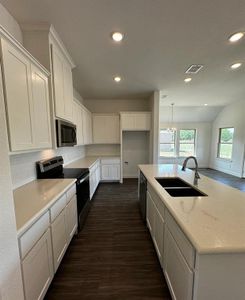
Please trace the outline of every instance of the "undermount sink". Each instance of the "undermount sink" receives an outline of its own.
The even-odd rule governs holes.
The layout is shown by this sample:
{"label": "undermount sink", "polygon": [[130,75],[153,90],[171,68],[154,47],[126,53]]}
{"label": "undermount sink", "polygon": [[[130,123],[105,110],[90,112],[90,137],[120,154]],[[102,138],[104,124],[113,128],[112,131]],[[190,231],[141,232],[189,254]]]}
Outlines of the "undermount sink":
{"label": "undermount sink", "polygon": [[189,184],[180,178],[176,177],[172,177],[166,178],[167,177],[163,178],[155,178],[162,187],[168,192],[170,196],[175,197],[190,197],[203,196],[207,196],[206,194],[200,191],[193,187]]}

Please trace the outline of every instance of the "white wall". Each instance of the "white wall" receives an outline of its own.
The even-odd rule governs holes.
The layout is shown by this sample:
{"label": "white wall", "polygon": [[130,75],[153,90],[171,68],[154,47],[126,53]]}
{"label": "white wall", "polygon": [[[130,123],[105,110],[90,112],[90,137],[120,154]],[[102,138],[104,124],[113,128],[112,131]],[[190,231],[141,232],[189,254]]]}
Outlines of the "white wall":
{"label": "white wall", "polygon": [[133,178],[138,176],[138,164],[149,164],[149,138],[150,140],[149,132],[145,131],[140,131],[136,132],[132,131],[124,131],[122,134],[122,139],[123,143],[122,154],[123,178]]}
{"label": "white wall", "polygon": [[22,154],[12,155],[10,156],[11,172],[13,188],[14,189],[31,181],[36,179],[36,175],[35,162],[44,159],[50,158],[58,155],[62,155],[64,159],[64,163],[67,164],[73,161],[85,156],[85,147],[81,146],[75,147],[60,148],[56,150],[51,149],[42,151],[28,153]]}
{"label": "white wall", "polygon": [[0,151],[0,203],[0,300],[10,300],[23,299],[23,292],[21,274],[19,252],[18,248],[16,227],[14,207],[12,188],[11,182],[10,167],[8,152],[8,145],[6,124],[4,103],[2,91],[2,84],[1,71],[0,74],[0,146],[1,144]]}
{"label": "white wall", "polygon": [[23,43],[23,39],[22,32],[19,25],[15,19],[13,18],[2,4],[0,4],[0,25],[2,25],[10,34],[14,36],[14,38],[22,44]]}
{"label": "white wall", "polygon": [[[220,112],[215,120],[214,120],[212,128],[212,139],[211,148],[210,163],[210,167],[233,175],[241,177],[242,175],[244,154],[245,138],[245,99],[231,104],[227,106]],[[233,152],[231,161],[224,160],[217,158],[217,149],[219,130],[222,127],[235,127],[234,133]]]}
{"label": "white wall", "polygon": [[84,104],[91,112],[98,113],[118,113],[122,111],[149,111],[150,109],[149,100],[147,99],[117,99],[113,100],[101,99],[84,99]]}
{"label": "white wall", "polygon": [[[210,144],[211,130],[212,128],[211,123],[205,122],[185,122],[183,123],[175,123],[174,126],[178,129],[196,129],[197,131],[196,142],[196,157],[198,161],[199,167],[203,168],[207,168],[209,166],[210,150]],[[175,158],[177,159],[169,158],[164,158],[162,157],[158,159],[159,164],[160,163],[177,163],[182,164],[185,158]],[[169,127],[169,123],[161,123],[159,128],[165,128]],[[193,162],[189,161],[191,162],[187,165],[191,167],[195,166],[194,165]]]}

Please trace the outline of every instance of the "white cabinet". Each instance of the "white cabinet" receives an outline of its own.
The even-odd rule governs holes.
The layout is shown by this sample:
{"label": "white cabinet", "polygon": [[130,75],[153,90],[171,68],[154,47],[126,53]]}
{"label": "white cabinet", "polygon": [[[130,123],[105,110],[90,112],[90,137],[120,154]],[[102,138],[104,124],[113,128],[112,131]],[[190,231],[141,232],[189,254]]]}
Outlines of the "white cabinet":
{"label": "white cabinet", "polygon": [[101,114],[93,114],[93,143],[98,144],[119,144],[120,142],[119,129],[119,115]]}
{"label": "white cabinet", "polygon": [[76,126],[77,140],[77,145],[82,145],[84,144],[84,140],[83,135],[84,135],[83,130],[83,114],[81,105],[79,104],[75,101],[73,101],[73,121]]}
{"label": "white cabinet", "polygon": [[25,53],[1,38],[2,54],[3,78],[4,79],[5,99],[9,131],[10,151],[18,151],[42,148],[46,148],[51,146],[50,119],[49,111],[48,76],[45,72],[35,65]]}
{"label": "white cabinet", "polygon": [[67,235],[67,239],[68,243],[70,242],[75,233],[77,229],[78,222],[77,211],[77,199],[75,194],[68,203],[66,207],[66,217]]}
{"label": "white cabinet", "polygon": [[66,58],[56,44],[52,44],[52,60],[53,66],[52,71],[53,81],[54,95],[55,113],[56,117],[64,119],[70,121],[72,121],[73,97],[73,91],[72,72],[72,68],[69,64]]}
{"label": "white cabinet", "polygon": [[65,253],[66,249],[68,245],[67,241],[66,220],[65,210],[63,210],[51,225],[52,240],[53,250],[54,267],[56,271]]}
{"label": "white cabinet", "polygon": [[100,181],[100,162],[101,161],[97,160],[94,165],[90,168],[89,173],[90,173],[89,177],[90,187],[90,200],[91,200],[95,192]]}
{"label": "white cabinet", "polygon": [[121,130],[136,131],[149,131],[151,128],[151,113],[149,112],[123,112],[120,114],[121,122]]}
{"label": "white cabinet", "polygon": [[180,300],[184,299],[185,300],[192,300],[193,280],[193,273],[184,259],[182,254],[168,228],[166,228],[165,233],[164,259],[164,271],[166,279],[170,288],[171,294],[173,295],[173,299]]}
{"label": "white cabinet", "polygon": [[90,112],[85,108],[83,106],[83,131],[84,143],[85,145],[90,144],[92,144],[92,116]]}
{"label": "white cabinet", "polygon": [[120,179],[120,158],[102,158],[101,161],[101,180],[104,181],[119,181]]}
{"label": "white cabinet", "polygon": [[51,147],[52,143],[51,137],[50,120],[49,99],[48,78],[35,66],[31,64],[31,69],[33,101],[33,112],[34,134],[34,139],[35,147],[40,148],[46,148]]}
{"label": "white cabinet", "polygon": [[53,277],[53,269],[52,254],[51,241],[50,230],[48,229],[39,240],[27,255],[22,262],[22,269],[24,286],[25,294],[25,300],[43,299]]}
{"label": "white cabinet", "polygon": [[[163,211],[161,214],[158,209],[154,200],[157,201],[156,197],[148,192],[147,193],[147,211],[146,216],[147,224],[151,234],[156,251],[160,262],[161,266],[163,266],[163,255],[164,251],[163,247],[164,241],[164,229],[165,223],[163,217]],[[161,210],[164,211],[164,208]]]}

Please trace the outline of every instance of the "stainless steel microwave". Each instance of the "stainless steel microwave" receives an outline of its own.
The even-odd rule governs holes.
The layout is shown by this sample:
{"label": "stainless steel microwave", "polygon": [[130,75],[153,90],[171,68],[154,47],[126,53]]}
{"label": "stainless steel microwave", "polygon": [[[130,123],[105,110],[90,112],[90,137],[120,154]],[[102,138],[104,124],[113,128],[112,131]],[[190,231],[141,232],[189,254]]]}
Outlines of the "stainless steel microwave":
{"label": "stainless steel microwave", "polygon": [[76,131],[76,125],[75,125],[71,123],[60,120],[56,120],[56,127],[57,143],[57,147],[64,147],[73,146],[77,144]]}

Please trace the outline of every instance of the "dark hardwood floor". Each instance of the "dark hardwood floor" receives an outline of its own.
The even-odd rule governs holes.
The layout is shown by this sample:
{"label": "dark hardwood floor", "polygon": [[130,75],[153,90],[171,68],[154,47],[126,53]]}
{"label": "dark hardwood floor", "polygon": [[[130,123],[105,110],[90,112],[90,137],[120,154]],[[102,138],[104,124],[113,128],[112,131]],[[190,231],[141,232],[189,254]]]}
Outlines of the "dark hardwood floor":
{"label": "dark hardwood floor", "polygon": [[125,180],[124,184],[114,183],[106,183],[100,184],[97,191],[88,217],[85,226],[78,236],[73,239],[48,291],[45,299],[63,300],[67,299],[72,300],[78,299],[91,300],[129,300],[171,299],[166,282],[163,275],[148,231],[141,220],[138,207],[137,192],[137,180]]}
{"label": "dark hardwood floor", "polygon": [[218,181],[230,186],[238,189],[242,191],[245,191],[245,178],[241,178],[215,170],[206,168],[208,169],[199,169],[199,173]]}

